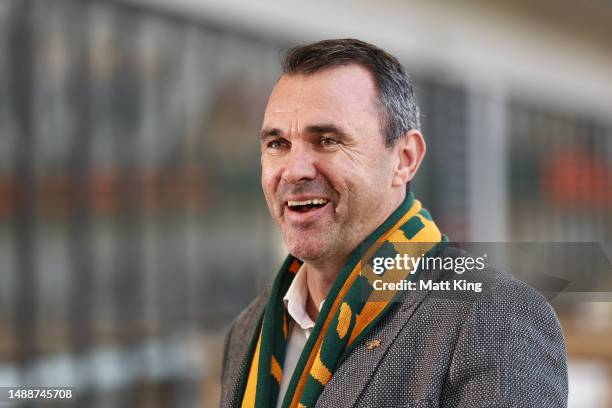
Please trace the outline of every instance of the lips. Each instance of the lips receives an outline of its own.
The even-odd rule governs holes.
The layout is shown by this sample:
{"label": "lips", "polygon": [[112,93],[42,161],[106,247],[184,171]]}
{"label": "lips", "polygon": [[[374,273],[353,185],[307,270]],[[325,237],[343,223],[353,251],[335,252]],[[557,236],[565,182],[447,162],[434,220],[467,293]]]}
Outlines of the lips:
{"label": "lips", "polygon": [[307,212],[314,209],[323,207],[325,205],[330,201],[325,198],[311,198],[313,199],[297,200],[291,200],[287,201],[287,206],[290,211]]}
{"label": "lips", "polygon": [[285,201],[284,212],[286,218],[290,223],[301,224],[313,221],[320,217],[327,209],[332,207],[330,200],[323,197],[314,197],[310,198],[297,198]]}

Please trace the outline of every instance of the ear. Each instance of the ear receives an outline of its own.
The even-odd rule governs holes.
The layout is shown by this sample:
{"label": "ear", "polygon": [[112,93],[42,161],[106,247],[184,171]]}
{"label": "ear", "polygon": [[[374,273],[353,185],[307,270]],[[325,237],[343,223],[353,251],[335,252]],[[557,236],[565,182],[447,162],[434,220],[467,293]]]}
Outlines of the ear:
{"label": "ear", "polygon": [[404,186],[413,179],[421,163],[426,152],[426,146],[423,135],[417,130],[410,130],[401,137],[393,148],[397,158],[397,166],[394,170],[392,182],[392,186]]}

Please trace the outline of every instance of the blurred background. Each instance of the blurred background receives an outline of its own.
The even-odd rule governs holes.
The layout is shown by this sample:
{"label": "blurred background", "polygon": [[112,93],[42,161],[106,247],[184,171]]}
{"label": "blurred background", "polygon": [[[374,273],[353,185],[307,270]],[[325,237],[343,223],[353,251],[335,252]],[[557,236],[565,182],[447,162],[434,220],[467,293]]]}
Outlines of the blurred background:
{"label": "blurred background", "polygon": [[[195,0],[0,0],[0,386],[66,385],[76,387],[80,407],[166,407],[217,406],[222,339],[231,320],[275,274],[284,255],[283,244],[267,212],[260,186],[258,133],[268,93],[278,77],[280,57],[292,45],[328,38],[353,37],[374,43],[397,56],[415,79],[429,153],[412,188],[453,241],[612,242],[612,3],[598,0],[486,1],[413,1],[267,2]],[[612,407],[612,302],[580,302],[555,306],[564,326],[570,360],[570,407]]]}

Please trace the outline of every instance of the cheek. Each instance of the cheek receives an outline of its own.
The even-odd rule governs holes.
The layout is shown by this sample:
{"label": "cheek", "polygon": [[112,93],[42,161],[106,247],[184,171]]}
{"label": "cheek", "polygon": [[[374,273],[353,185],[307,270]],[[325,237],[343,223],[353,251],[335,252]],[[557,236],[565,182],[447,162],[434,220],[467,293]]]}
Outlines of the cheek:
{"label": "cheek", "polygon": [[274,188],[273,184],[270,179],[269,179],[262,175],[262,179],[261,183],[263,192],[267,203],[270,208],[273,205],[274,201]]}
{"label": "cheek", "polygon": [[275,195],[278,187],[278,183],[280,179],[279,172],[274,169],[273,167],[265,163],[262,159],[262,167],[261,184],[263,192],[269,207],[272,209],[275,202]]}
{"label": "cheek", "polygon": [[343,176],[349,200],[352,200],[355,210],[364,207],[371,208],[372,205],[377,206],[380,201],[387,195],[391,185],[391,173],[383,163],[377,163],[375,164],[351,169],[345,172]]}
{"label": "cheek", "polygon": [[332,188],[336,191],[338,199],[336,209],[336,215],[342,219],[347,217],[349,218],[353,217],[359,206],[360,202],[364,200],[363,194],[364,182],[362,175],[353,168],[345,166],[341,169],[336,167],[327,180],[331,183]]}

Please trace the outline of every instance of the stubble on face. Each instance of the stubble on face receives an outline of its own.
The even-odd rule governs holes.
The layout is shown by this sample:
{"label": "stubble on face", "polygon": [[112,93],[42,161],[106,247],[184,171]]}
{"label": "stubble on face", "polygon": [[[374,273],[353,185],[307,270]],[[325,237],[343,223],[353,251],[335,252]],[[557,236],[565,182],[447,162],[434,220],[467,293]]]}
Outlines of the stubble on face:
{"label": "stubble on face", "polygon": [[[317,262],[332,258],[345,257],[388,216],[385,199],[389,192],[391,166],[388,162],[389,152],[384,145],[378,119],[376,90],[369,73],[364,68],[350,66],[331,69],[305,77],[282,77],[271,95],[264,120],[264,128],[276,129],[289,146],[286,150],[269,148],[269,139],[262,140],[262,185],[268,206],[281,231],[289,252],[303,261]],[[339,140],[336,150],[319,147],[319,135],[312,136],[304,130],[312,125],[335,124],[346,130],[349,137]],[[312,218],[295,216],[286,205],[287,200],[301,197],[324,197],[329,200],[325,209]]]}
{"label": "stubble on face", "polygon": [[289,197],[324,197],[329,199],[326,210],[326,218],[319,218],[303,223],[289,221],[285,215],[285,211],[290,211],[285,204],[280,207],[280,213],[276,220],[280,228],[285,243],[290,253],[305,261],[311,261],[333,257],[339,245],[333,241],[338,236],[341,229],[342,217],[338,213],[337,209],[339,194],[325,177],[319,174],[312,180],[308,180],[295,184],[289,183],[281,179],[275,194],[274,201],[278,203],[286,203]]}

